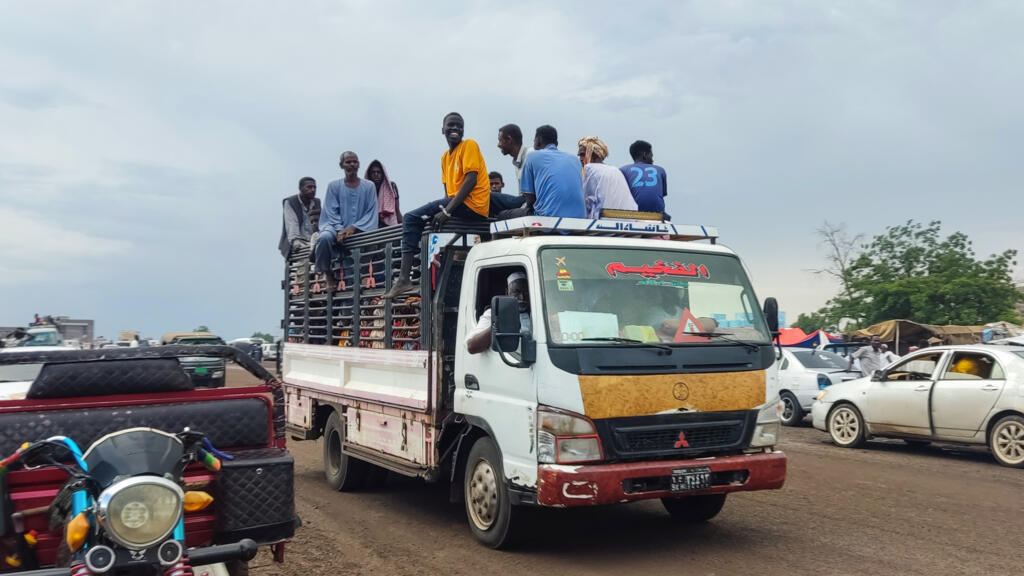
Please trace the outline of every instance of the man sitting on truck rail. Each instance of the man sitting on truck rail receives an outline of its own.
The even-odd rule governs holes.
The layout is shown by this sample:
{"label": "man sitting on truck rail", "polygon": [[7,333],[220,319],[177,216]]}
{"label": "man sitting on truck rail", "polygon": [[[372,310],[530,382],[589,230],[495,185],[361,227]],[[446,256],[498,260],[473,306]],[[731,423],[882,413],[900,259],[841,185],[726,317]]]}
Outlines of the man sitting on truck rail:
{"label": "man sitting on truck rail", "polygon": [[279,243],[279,249],[284,257],[288,258],[291,251],[309,245],[314,231],[314,211],[319,218],[321,202],[315,197],[316,191],[316,183],[313,178],[308,176],[300,179],[298,186],[299,193],[288,197],[282,201],[283,211],[283,221],[282,234]]}
{"label": "man sitting on truck rail", "polygon": [[[507,286],[506,295],[514,297],[520,302],[520,319],[522,330],[526,332],[532,332],[532,326],[529,313],[529,298],[527,277],[525,273],[516,271],[507,277]],[[476,325],[466,339],[467,350],[472,354],[476,354],[487,351],[490,347],[492,321],[491,308],[487,307],[481,315]]]}
{"label": "man sitting on truck rail", "polygon": [[606,209],[637,211],[637,204],[621,171],[617,168],[603,163],[609,153],[607,145],[597,137],[590,136],[582,138],[578,141],[578,156],[583,165],[583,187],[587,218],[596,219],[600,218],[601,210]]}
{"label": "man sitting on truck rail", "polygon": [[377,190],[373,183],[358,177],[359,159],[355,152],[347,151],[341,155],[339,164],[345,173],[345,178],[333,181],[329,184],[323,205],[319,223],[320,233],[317,239],[315,253],[315,272],[326,276],[327,292],[333,292],[338,282],[331,269],[331,262],[340,257],[343,240],[358,232],[373,230],[378,228]]}
{"label": "man sitting on truck rail", "polygon": [[543,125],[537,128],[534,141],[535,149],[527,155],[524,163],[521,187],[529,212],[541,216],[576,218],[584,218],[586,213],[583,196],[582,179],[582,165],[576,157],[557,149],[558,139],[557,130],[549,125]]}
{"label": "man sitting on truck rail", "polygon": [[460,113],[452,112],[444,117],[442,131],[450,147],[441,158],[442,180],[446,198],[429,203],[405,214],[403,220],[402,259],[399,278],[385,297],[389,299],[416,292],[416,288],[410,279],[413,258],[419,252],[421,236],[428,218],[433,217],[433,227],[438,230],[452,215],[467,220],[482,220],[488,218],[490,205],[490,192],[488,174],[484,159],[476,142],[470,139],[463,139],[464,121]]}

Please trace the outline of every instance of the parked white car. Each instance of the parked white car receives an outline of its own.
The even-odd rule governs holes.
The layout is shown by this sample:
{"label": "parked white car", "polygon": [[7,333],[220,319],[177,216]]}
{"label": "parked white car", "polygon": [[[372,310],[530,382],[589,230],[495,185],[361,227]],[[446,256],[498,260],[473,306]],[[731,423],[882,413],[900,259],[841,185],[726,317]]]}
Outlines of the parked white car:
{"label": "parked white car", "polygon": [[903,438],[909,443],[926,443],[934,441],[969,444],[987,444],[996,460],[1002,465],[1024,468],[1024,346],[961,345],[926,348],[907,355],[873,376],[833,385],[822,391],[812,408],[813,427],[830,433],[834,443],[843,447],[856,447],[873,437]]}
{"label": "parked white car", "polygon": [[779,374],[780,397],[783,404],[781,419],[783,425],[792,426],[800,424],[811,408],[820,391],[833,384],[855,379],[861,376],[860,372],[847,372],[848,361],[833,351],[796,347],[784,347],[779,362]]}

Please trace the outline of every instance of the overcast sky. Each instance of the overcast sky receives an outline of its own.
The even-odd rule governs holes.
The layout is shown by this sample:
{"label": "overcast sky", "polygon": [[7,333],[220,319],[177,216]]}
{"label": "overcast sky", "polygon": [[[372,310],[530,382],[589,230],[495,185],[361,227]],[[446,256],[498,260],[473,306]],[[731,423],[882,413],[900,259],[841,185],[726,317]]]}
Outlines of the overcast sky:
{"label": "overcast sky", "polygon": [[514,180],[512,164],[495,148],[497,127],[515,121],[529,134],[544,122],[558,127],[562,148],[573,152],[578,137],[596,134],[609,144],[612,164],[627,164],[629,142],[647,139],[669,177],[668,210],[677,222],[715,225],[749,265],[759,297],[777,296],[790,321],[824,304],[836,287],[806,271],[823,263],[815,230],[826,219],[870,236],[908,219],[944,221],[944,230],[968,233],[980,255],[1024,246],[1024,160],[1024,2],[826,2],[711,1],[703,2],[392,2],[384,0],[344,2],[56,2],[23,0],[0,6],[0,325],[25,324],[33,313],[95,318],[98,335],[113,337],[124,328],[155,336],[204,324],[227,339],[278,329],[281,312],[280,199],[296,191],[299,176],[315,176],[322,197],[343,150],[356,150],[364,166],[379,157],[399,186],[404,210],[438,197],[442,115],[456,109],[466,118],[466,136],[480,141],[488,167]]}

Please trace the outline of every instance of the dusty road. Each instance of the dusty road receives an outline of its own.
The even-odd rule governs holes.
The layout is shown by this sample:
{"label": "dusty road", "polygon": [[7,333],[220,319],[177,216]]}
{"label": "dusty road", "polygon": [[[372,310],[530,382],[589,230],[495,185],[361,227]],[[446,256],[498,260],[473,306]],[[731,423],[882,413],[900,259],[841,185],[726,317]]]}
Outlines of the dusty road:
{"label": "dusty road", "polygon": [[998,467],[984,450],[936,446],[915,449],[896,441],[871,442],[867,449],[847,450],[828,445],[825,434],[808,428],[785,429],[781,447],[789,457],[789,477],[782,491],[731,495],[722,513],[710,523],[694,527],[673,526],[658,501],[594,509],[530,511],[527,520],[529,538],[514,552],[495,552],[478,545],[469,534],[461,505],[448,504],[446,488],[391,475],[387,487],[356,493],[333,493],[322,479],[320,441],[293,442],[289,445],[296,458],[296,501],[304,525],[289,548],[287,564],[274,565],[261,555],[253,565],[253,574],[299,576],[346,574],[685,574],[971,574],[1024,574],[1024,471]]}

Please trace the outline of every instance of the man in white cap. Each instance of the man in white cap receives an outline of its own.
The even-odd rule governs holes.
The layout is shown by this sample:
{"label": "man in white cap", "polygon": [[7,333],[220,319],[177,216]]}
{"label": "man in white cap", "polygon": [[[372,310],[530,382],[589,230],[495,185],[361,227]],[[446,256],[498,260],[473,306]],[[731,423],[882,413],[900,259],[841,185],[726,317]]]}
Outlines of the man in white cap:
{"label": "man in white cap", "polygon": [[[519,303],[521,328],[524,333],[532,333],[532,325],[529,312],[529,298],[527,278],[525,273],[516,271],[507,277],[507,288],[506,295],[516,298]],[[476,326],[466,338],[467,349],[472,355],[490,350],[492,317],[490,306],[481,315]]]}

